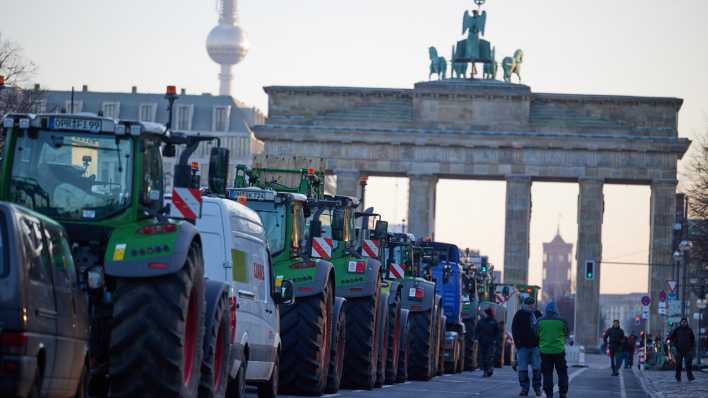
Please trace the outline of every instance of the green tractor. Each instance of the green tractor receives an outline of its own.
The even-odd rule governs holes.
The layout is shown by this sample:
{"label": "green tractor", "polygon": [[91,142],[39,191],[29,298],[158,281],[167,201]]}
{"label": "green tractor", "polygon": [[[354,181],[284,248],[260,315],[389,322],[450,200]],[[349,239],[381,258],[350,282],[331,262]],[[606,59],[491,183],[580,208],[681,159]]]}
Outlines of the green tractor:
{"label": "green tractor", "polygon": [[[221,345],[222,352],[203,352],[216,345],[210,340],[231,317],[228,306],[214,305],[214,301],[228,301],[228,290],[223,286],[212,290],[205,280],[200,235],[190,221],[169,217],[169,209],[163,205],[164,189],[163,156],[174,157],[176,145],[184,148],[174,171],[174,187],[186,196],[182,205],[185,211],[200,212],[199,179],[189,163],[189,157],[202,142],[215,139],[175,133],[161,125],[117,120],[86,114],[8,114],[1,120],[4,145],[0,183],[0,200],[16,203],[58,220],[68,232],[81,284],[88,293],[91,312],[90,371],[90,395],[117,397],[155,396],[165,397],[212,396],[219,388],[217,374],[202,375],[203,369],[226,368],[229,342]],[[213,147],[210,165],[209,185],[216,191],[224,188],[228,150]],[[226,313],[207,314],[207,308],[223,308]],[[202,363],[207,358],[224,363]]]}
{"label": "green tractor", "polygon": [[401,340],[397,380],[401,381],[407,378],[427,381],[442,370],[441,358],[444,333],[443,311],[441,298],[436,292],[432,276],[424,266],[424,249],[416,244],[414,235],[399,233],[389,233],[384,252],[384,264],[386,264],[386,280],[390,283],[398,282],[401,290],[401,309],[407,311],[407,316],[403,316],[405,336]]}
{"label": "green tractor", "polygon": [[343,368],[343,354],[345,314],[343,310],[344,300],[337,300],[335,296],[335,272],[331,263],[321,258],[311,256],[312,244],[309,238],[312,227],[307,228],[306,223],[313,211],[306,195],[317,181],[318,174],[304,170],[302,184],[293,187],[267,179],[267,169],[251,169],[239,164],[235,179],[235,188],[228,191],[229,198],[239,201],[259,213],[265,226],[271,252],[273,269],[277,280],[292,280],[296,300],[294,304],[282,306],[280,312],[282,347],[280,359],[280,391],[286,393],[317,395],[338,390]]}

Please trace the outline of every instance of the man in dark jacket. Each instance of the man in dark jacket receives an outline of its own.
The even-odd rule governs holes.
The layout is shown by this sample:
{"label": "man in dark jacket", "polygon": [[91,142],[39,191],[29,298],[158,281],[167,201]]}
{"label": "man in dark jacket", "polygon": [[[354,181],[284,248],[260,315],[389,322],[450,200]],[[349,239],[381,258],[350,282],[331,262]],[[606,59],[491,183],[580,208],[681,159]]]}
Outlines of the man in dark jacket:
{"label": "man in dark jacket", "polygon": [[533,388],[536,396],[541,396],[541,362],[537,332],[537,318],[534,310],[535,304],[535,299],[529,296],[525,301],[521,308],[515,315],[512,322],[512,334],[517,351],[517,356],[518,374],[521,391],[520,396],[528,396],[529,390],[531,386],[528,369],[529,365],[532,367],[533,377]]}
{"label": "man in dark jacket", "polygon": [[566,321],[561,318],[557,310],[554,302],[550,302],[546,307],[544,316],[538,322],[539,348],[542,362],[541,365],[543,377],[543,388],[548,398],[553,397],[554,383],[554,367],[558,377],[559,394],[561,398],[566,398],[568,393],[569,383],[565,353],[565,347],[567,339],[569,335],[569,330]]}
{"label": "man in dark jacket", "polygon": [[619,371],[621,354],[623,350],[625,335],[624,331],[620,327],[619,320],[614,320],[612,325],[605,333],[603,339],[604,343],[608,345],[611,363],[612,373],[613,376],[619,376]]}
{"label": "man in dark jacket", "polygon": [[695,348],[695,337],[693,331],[689,326],[686,318],[682,318],[678,327],[673,330],[669,338],[671,345],[676,349],[676,379],[679,383],[681,379],[682,366],[685,362],[687,376],[689,381],[693,381],[694,377],[692,371],[692,353]]}
{"label": "man in dark jacket", "polygon": [[481,367],[484,372],[483,377],[491,377],[493,373],[494,359],[496,348],[499,338],[499,328],[495,318],[494,310],[492,308],[488,308],[484,310],[486,316],[478,322],[475,329],[475,333],[478,340],[481,360]]}

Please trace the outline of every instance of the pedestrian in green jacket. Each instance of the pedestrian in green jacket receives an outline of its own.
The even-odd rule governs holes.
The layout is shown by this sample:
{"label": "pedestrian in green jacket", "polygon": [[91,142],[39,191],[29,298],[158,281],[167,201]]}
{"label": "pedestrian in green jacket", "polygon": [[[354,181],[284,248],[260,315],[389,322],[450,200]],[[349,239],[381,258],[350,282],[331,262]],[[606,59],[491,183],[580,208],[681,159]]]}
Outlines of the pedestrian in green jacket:
{"label": "pedestrian in green jacket", "polygon": [[539,346],[541,355],[543,380],[543,387],[546,394],[549,398],[553,396],[554,384],[553,370],[557,371],[560,396],[562,398],[567,397],[568,389],[568,381],[567,366],[565,356],[565,344],[569,333],[567,324],[565,320],[561,319],[554,302],[549,302],[546,307],[544,316],[538,322],[538,326]]}

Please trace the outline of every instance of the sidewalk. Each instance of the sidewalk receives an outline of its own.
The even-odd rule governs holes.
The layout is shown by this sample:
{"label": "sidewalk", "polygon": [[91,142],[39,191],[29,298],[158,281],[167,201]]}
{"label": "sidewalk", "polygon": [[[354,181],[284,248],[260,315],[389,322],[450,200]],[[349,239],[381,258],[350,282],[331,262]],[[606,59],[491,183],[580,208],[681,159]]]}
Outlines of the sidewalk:
{"label": "sidewalk", "polygon": [[696,378],[694,382],[688,382],[685,373],[682,376],[683,381],[679,384],[675,379],[675,374],[673,370],[669,371],[641,371],[635,368],[633,370],[640,379],[644,387],[651,393],[653,398],[689,398],[708,397],[708,373],[697,371],[693,371]]}

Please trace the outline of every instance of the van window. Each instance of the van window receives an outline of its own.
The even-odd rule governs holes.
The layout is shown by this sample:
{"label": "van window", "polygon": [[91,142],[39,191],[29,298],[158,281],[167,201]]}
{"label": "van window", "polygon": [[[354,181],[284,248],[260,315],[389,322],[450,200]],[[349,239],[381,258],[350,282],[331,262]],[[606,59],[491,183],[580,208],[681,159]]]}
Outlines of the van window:
{"label": "van window", "polygon": [[249,281],[247,269],[247,258],[246,253],[242,251],[233,249],[231,250],[232,264],[232,275],[233,281],[237,282],[248,283]]}
{"label": "van window", "polygon": [[75,274],[73,260],[70,248],[61,229],[55,226],[48,225],[46,229],[47,237],[47,241],[49,245],[49,251],[51,254],[51,261],[54,268],[55,276],[57,276],[55,284],[70,288],[74,287],[76,279]]}
{"label": "van window", "polygon": [[4,215],[0,212],[0,278],[6,277],[9,273],[9,246],[7,242],[7,237],[8,237],[5,219]]}
{"label": "van window", "polygon": [[48,254],[44,246],[44,243],[39,222],[25,217],[21,221],[21,227],[23,231],[23,242],[29,266],[29,277],[34,280],[49,283],[51,279],[49,275],[49,266],[50,262]]}

